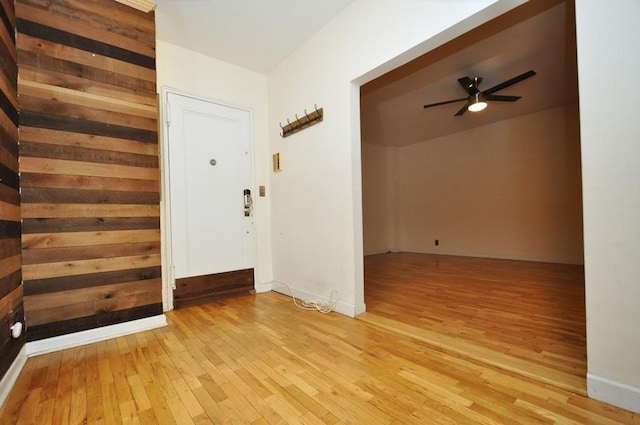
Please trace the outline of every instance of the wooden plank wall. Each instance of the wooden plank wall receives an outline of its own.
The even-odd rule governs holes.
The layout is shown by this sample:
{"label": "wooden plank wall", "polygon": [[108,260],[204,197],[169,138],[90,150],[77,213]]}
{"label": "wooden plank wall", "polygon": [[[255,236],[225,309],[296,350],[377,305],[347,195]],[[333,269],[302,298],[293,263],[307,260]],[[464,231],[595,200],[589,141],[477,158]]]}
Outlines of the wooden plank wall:
{"label": "wooden plank wall", "polygon": [[23,288],[21,284],[20,235],[20,210],[18,164],[18,128],[17,71],[15,35],[15,8],[12,0],[0,0],[0,379],[4,376],[25,343],[24,332],[19,339],[12,338],[10,330],[10,316],[24,323]]}
{"label": "wooden plank wall", "polygon": [[180,308],[208,303],[217,301],[232,297],[255,294],[254,285],[254,268],[241,270],[177,279],[175,280],[176,288],[173,293],[174,297],[174,308]]}
{"label": "wooden plank wall", "polygon": [[159,178],[155,52],[155,20],[153,12],[145,13],[111,0],[16,0],[18,66],[20,71],[18,85],[20,117],[20,161],[22,208],[22,265],[25,313],[28,327],[26,340],[31,341],[156,315],[162,313],[162,294],[160,257]]}

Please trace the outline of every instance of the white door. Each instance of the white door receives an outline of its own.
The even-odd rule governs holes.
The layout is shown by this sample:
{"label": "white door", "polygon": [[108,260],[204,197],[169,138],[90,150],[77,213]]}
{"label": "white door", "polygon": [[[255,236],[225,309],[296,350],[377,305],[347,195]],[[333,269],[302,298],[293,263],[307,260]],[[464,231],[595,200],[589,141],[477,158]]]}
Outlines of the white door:
{"label": "white door", "polygon": [[176,279],[253,268],[254,264],[252,227],[254,217],[245,215],[245,190],[252,188],[250,115],[248,111],[170,92],[167,95],[168,150],[171,227],[171,253]]}

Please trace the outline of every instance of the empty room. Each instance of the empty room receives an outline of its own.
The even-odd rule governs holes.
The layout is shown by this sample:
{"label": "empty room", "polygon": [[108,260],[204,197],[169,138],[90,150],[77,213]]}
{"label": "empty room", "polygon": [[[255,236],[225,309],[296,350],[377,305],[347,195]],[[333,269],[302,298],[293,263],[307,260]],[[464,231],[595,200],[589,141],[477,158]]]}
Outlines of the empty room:
{"label": "empty room", "polygon": [[[585,394],[586,390],[586,356],[579,117],[575,37],[575,15],[572,2],[534,2],[511,11],[362,86],[363,198],[365,270],[365,297],[368,312],[401,322],[418,333],[429,330],[443,333],[442,346],[465,352],[478,349],[488,361]],[[468,96],[478,93],[487,98],[485,110],[473,112]]]}

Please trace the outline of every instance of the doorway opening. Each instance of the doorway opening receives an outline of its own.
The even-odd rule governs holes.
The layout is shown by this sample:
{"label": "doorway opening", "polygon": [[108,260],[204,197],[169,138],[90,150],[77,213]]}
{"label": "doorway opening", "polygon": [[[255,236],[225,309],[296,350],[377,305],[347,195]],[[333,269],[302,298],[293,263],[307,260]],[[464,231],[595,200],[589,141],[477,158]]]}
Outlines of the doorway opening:
{"label": "doorway opening", "polygon": [[[504,359],[502,367],[536,370],[541,379],[579,393],[585,393],[586,355],[579,120],[574,7],[572,0],[527,3],[362,86],[361,97],[363,236],[365,259],[365,299],[369,318],[400,328],[431,340],[449,341],[458,353],[475,352],[480,358]],[[465,101],[424,109],[422,105],[467,96],[457,79],[481,77],[487,88],[533,69],[538,75],[502,90],[500,95],[521,96],[516,102],[491,102],[483,112],[455,115]],[[534,299],[545,300],[534,307],[525,305]]]}

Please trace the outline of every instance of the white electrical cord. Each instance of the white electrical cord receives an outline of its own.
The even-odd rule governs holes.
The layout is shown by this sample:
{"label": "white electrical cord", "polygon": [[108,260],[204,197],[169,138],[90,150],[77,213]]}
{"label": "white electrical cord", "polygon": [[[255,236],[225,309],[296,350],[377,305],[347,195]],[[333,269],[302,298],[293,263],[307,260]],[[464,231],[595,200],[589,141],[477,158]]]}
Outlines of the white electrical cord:
{"label": "white electrical cord", "polygon": [[[288,288],[294,304],[299,308],[305,310],[316,310],[322,313],[330,313],[335,307],[339,300],[340,294],[338,290],[332,290],[330,296],[329,301],[325,302],[314,300],[308,299],[304,299],[300,300],[301,304],[298,304],[298,302],[291,287],[288,284],[284,283],[284,285]],[[334,294],[337,297],[334,301]]]}

